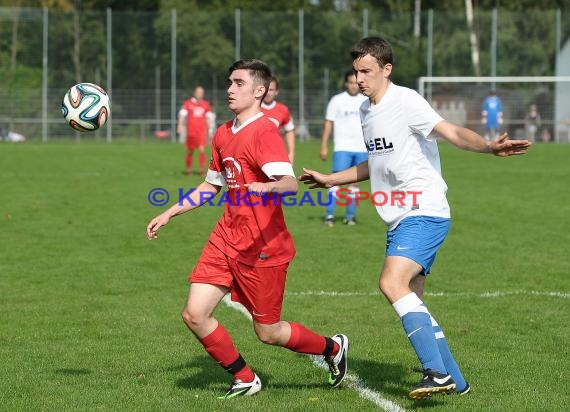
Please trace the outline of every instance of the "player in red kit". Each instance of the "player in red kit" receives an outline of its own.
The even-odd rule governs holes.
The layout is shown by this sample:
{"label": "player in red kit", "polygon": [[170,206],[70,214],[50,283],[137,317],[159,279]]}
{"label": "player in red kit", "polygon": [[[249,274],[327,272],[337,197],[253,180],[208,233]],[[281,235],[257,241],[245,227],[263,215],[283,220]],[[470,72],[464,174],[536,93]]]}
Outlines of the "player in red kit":
{"label": "player in red kit", "polygon": [[211,128],[212,111],[209,102],[204,99],[205,92],[203,87],[197,86],[194,90],[192,97],[184,102],[179,112],[178,123],[178,133],[186,136],[186,157],[185,159],[186,173],[191,174],[192,170],[193,154],[195,149],[198,149],[199,155],[199,171],[202,176],[205,172],[205,149],[208,132]]}
{"label": "player in red kit", "polygon": [[279,92],[279,83],[276,77],[273,76],[267,93],[261,105],[261,111],[266,114],[271,121],[281,130],[282,129],[285,133],[285,139],[287,146],[289,159],[292,164],[294,162],[295,146],[295,126],[289,110],[287,106],[275,100]]}
{"label": "player in red kit", "polygon": [[184,199],[150,221],[147,227],[147,237],[151,240],[157,238],[157,231],[173,217],[195,209],[220,192],[223,186],[227,187],[219,201],[225,203],[223,215],[217,223],[189,279],[191,283],[187,301],[182,316],[186,325],[200,341],[208,354],[233,376],[231,387],[221,398],[230,398],[258,393],[262,386],[260,378],[250,367],[236,348],[229,334],[213,315],[214,310],[227,293],[231,293],[232,300],[240,302],[251,314],[255,333],[263,343],[285,347],[295,352],[323,356],[329,367],[329,383],[333,388],[339,386],[347,371],[348,338],[341,333],[331,337],[324,337],[298,323],[281,320],[281,314],[287,269],[295,253],[293,240],[286,227],[280,198],[283,193],[297,193],[298,184],[278,129],[260,110],[260,105],[269,87],[272,73],[266,64],[258,60],[239,60],[230,67],[228,79],[228,107],[237,116],[218,128],[212,142],[212,159],[204,181]]}

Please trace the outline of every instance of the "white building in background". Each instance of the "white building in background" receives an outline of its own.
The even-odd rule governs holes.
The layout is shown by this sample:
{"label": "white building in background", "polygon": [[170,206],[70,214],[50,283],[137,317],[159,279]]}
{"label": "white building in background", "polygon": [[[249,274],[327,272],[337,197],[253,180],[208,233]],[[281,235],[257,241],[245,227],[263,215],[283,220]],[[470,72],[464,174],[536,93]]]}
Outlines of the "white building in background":
{"label": "white building in background", "polygon": [[[557,82],[555,89],[555,102],[554,107],[555,111],[554,116],[555,124],[554,128],[555,132],[554,140],[558,142],[570,142],[570,82]],[[570,41],[569,39],[561,49],[556,64],[556,76],[570,76]]]}

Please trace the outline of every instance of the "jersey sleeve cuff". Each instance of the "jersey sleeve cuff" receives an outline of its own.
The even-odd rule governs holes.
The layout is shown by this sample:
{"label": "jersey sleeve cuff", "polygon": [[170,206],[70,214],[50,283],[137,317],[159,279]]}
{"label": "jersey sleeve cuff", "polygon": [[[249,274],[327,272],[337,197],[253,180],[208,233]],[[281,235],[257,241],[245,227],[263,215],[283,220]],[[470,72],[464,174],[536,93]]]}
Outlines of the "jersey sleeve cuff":
{"label": "jersey sleeve cuff", "polygon": [[292,119],[288,123],[283,126],[283,129],[287,132],[293,131],[295,130],[295,126]]}
{"label": "jersey sleeve cuff", "polygon": [[292,165],[288,162],[271,162],[266,164],[262,166],[262,170],[269,178],[274,179],[275,176],[290,176],[295,177]]}
{"label": "jersey sleeve cuff", "polygon": [[222,173],[208,169],[207,174],[205,180],[208,183],[218,186],[226,186],[226,181]]}

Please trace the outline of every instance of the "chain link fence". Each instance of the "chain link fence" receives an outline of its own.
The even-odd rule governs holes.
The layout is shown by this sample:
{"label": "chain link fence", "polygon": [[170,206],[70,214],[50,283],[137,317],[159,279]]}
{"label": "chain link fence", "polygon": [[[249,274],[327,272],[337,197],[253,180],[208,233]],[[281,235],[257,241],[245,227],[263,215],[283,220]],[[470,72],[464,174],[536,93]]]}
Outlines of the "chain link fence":
{"label": "chain link fence", "polygon": [[[3,134],[10,130],[23,134],[30,140],[75,139],[113,140],[126,139],[155,140],[155,131],[167,131],[167,140],[175,141],[174,131],[178,108],[197,84],[203,85],[219,123],[233,117],[226,107],[225,88],[228,67],[238,58],[260,58],[270,65],[280,80],[279,100],[288,105],[297,124],[297,135],[301,140],[319,136],[327,102],[332,95],[341,91],[344,72],[351,67],[349,48],[364,36],[377,35],[387,38],[395,49],[394,82],[415,89],[420,76],[543,76],[570,75],[570,64],[559,60],[569,59],[566,42],[570,34],[568,12],[553,10],[529,13],[511,13],[499,10],[481,11],[471,23],[464,13],[426,11],[419,13],[390,13],[373,10],[358,12],[265,12],[233,10],[217,13],[176,10],[157,12],[120,12],[109,9],[98,12],[64,12],[54,9],[0,8],[0,128]],[[62,96],[70,86],[80,81],[97,83],[108,91],[112,102],[112,116],[106,127],[94,133],[76,133],[64,123],[60,110]],[[507,110],[519,117],[529,104],[539,101],[544,121],[553,131],[559,119],[555,119],[554,85],[515,85],[524,92],[505,92]],[[478,103],[465,105],[465,91],[457,88],[431,91],[429,98],[450,103],[441,107],[470,107],[456,119],[473,126],[480,117]],[[477,44],[473,47],[473,34]]]}

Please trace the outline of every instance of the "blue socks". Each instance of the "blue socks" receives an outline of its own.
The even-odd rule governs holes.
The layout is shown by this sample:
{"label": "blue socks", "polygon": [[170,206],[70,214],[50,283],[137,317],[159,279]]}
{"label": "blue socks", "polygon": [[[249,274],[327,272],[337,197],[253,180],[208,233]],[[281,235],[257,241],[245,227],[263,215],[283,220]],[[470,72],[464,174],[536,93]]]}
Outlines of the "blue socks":
{"label": "blue socks", "polygon": [[422,365],[422,369],[433,369],[440,373],[450,374],[456,385],[456,391],[461,392],[466,388],[467,384],[454,359],[441,328],[429,312],[421,300],[415,293],[411,292],[397,301],[392,305],[395,310],[401,319],[405,331]]}
{"label": "blue socks", "polygon": [[431,315],[421,300],[416,294],[412,292],[398,300],[392,305],[394,309],[401,318],[403,326],[414,349],[422,365],[422,369],[433,369],[440,373],[450,374],[456,385],[456,391],[461,392],[466,388],[467,383],[461,373],[457,364],[452,355],[444,335],[442,329]]}
{"label": "blue socks", "polygon": [[423,303],[415,293],[411,293],[396,301],[392,306],[400,317],[404,328],[412,346],[418,357],[423,369],[432,369],[440,373],[448,374],[441,356],[439,350],[432,327],[431,317],[427,309]]}
{"label": "blue socks", "polygon": [[458,366],[452,355],[442,330],[438,324],[432,316],[431,321],[438,348],[447,371],[451,375],[453,379],[456,384],[456,391],[459,392],[463,391],[466,387],[467,383],[464,378],[460,371]]}
{"label": "blue socks", "polygon": [[[336,202],[340,200],[342,204],[346,205],[345,218],[350,219],[354,218],[356,211],[356,203],[355,196],[354,192],[348,193],[345,187],[342,193],[342,199],[339,199],[336,194],[336,191],[340,188],[335,186],[335,187],[329,189],[327,193],[327,198],[326,217],[334,216],[337,205]],[[357,190],[357,188],[352,186],[348,187],[353,191]]]}

